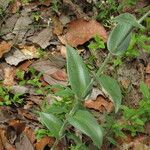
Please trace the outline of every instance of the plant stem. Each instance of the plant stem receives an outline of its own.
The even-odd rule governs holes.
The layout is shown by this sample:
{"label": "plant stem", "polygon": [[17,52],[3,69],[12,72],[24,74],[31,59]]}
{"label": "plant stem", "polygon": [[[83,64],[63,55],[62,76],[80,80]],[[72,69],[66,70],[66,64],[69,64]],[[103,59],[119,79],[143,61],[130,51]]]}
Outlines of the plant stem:
{"label": "plant stem", "polygon": [[51,150],[55,150],[56,147],[61,139],[63,135],[63,133],[65,129],[68,122],[68,118],[74,115],[74,114],[78,108],[79,106],[79,101],[77,98],[75,99],[76,101],[73,107],[69,113],[66,117],[66,119],[65,119],[61,128],[59,132],[59,138],[57,139],[56,140],[53,145],[51,149]]}
{"label": "plant stem", "polygon": [[96,74],[96,77],[99,77],[100,75],[104,70],[108,62],[112,56],[112,54],[110,52],[107,56],[99,69]]}
{"label": "plant stem", "polygon": [[148,12],[141,17],[138,21],[138,23],[141,23],[150,13],[150,9]]}

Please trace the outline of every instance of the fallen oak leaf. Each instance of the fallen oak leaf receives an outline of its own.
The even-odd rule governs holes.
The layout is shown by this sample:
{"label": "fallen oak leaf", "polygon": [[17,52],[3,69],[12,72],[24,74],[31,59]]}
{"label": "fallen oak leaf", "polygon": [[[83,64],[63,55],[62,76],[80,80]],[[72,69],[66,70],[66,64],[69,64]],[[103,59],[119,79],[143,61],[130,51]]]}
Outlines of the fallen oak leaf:
{"label": "fallen oak leaf", "polygon": [[107,39],[107,34],[105,28],[99,23],[95,20],[85,21],[87,20],[81,19],[77,19],[73,21],[71,21],[68,25],[68,29],[66,34],[62,36],[59,36],[60,41],[64,44],[68,44],[74,47],[78,47],[76,46],[81,45],[88,41],[92,38],[94,37],[92,36],[99,35],[105,42]]}
{"label": "fallen oak leaf", "polygon": [[9,42],[2,41],[0,44],[0,58],[6,53],[10,51],[12,46],[12,44],[13,43]]}

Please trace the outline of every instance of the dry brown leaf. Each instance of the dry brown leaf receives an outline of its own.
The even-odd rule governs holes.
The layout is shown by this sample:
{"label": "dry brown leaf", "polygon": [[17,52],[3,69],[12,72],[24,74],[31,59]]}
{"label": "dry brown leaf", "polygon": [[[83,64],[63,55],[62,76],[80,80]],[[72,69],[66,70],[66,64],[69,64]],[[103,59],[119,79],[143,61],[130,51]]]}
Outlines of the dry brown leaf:
{"label": "dry brown leaf", "polygon": [[3,41],[0,43],[0,58],[4,55],[2,54],[8,53],[6,52],[10,51],[11,47],[12,47],[12,43],[11,42],[7,42]]}
{"label": "dry brown leaf", "polygon": [[65,71],[63,70],[57,70],[57,71],[51,74],[50,76],[55,79],[61,81],[67,81],[67,75]]}
{"label": "dry brown leaf", "polygon": [[11,144],[15,144],[14,143],[18,135],[21,134],[24,129],[25,125],[25,123],[19,121],[19,120],[14,119],[10,121],[8,121],[8,126],[6,130],[6,133],[5,134],[7,138]]}
{"label": "dry brown leaf", "polygon": [[61,46],[58,47],[58,49],[60,49],[61,56],[64,58],[66,58],[66,46],[61,45]]}
{"label": "dry brown leaf", "polygon": [[113,109],[113,105],[112,102],[108,102],[103,96],[98,96],[96,100],[86,100],[84,104],[85,107],[90,108],[97,110],[101,112],[104,112],[104,109],[106,109],[106,111],[110,113],[110,111],[111,113]]}
{"label": "dry brown leaf", "polygon": [[39,56],[39,54],[37,48],[35,46],[21,45],[20,44],[19,49],[12,49],[9,53],[5,55],[5,58],[6,62],[10,64],[11,65],[15,65],[15,66],[19,64],[21,62],[25,60],[36,58],[40,57]]}
{"label": "dry brown leaf", "polygon": [[20,0],[15,0],[11,3],[10,7],[10,11],[13,13],[16,13],[19,9],[21,7],[21,3]]}
{"label": "dry brown leaf", "polygon": [[58,17],[54,16],[53,18],[52,16],[53,26],[54,27],[53,32],[54,34],[58,35],[62,34],[63,30],[63,26]]}
{"label": "dry brown leaf", "polygon": [[94,37],[92,36],[99,35],[105,42],[107,39],[107,34],[105,29],[101,24],[94,20],[87,21],[83,19],[79,19],[75,20],[69,23],[67,33],[64,35],[59,37],[59,38],[63,44],[68,44],[74,47],[78,47],[76,46],[81,45],[88,41],[92,38]]}
{"label": "dry brown leaf", "polygon": [[26,127],[24,131],[22,132],[25,133],[28,138],[32,144],[34,143],[36,139],[34,130],[30,129],[32,128]]}
{"label": "dry brown leaf", "polygon": [[67,83],[67,75],[65,71],[61,69],[61,67],[59,65],[58,61],[54,60],[50,61],[51,60],[43,60],[41,61],[42,60],[38,61],[32,64],[31,66],[37,70],[38,71],[43,72],[43,79],[48,83],[51,85],[55,84],[59,84],[66,85]]}
{"label": "dry brown leaf", "polygon": [[36,47],[32,45],[33,46],[23,45],[19,45],[19,47],[22,52],[25,56],[29,56],[34,58],[38,58],[39,56],[39,55],[38,51]]}
{"label": "dry brown leaf", "polygon": [[33,144],[31,143],[29,139],[25,133],[23,133],[19,135],[15,143],[16,147],[17,150],[34,150]]}
{"label": "dry brown leaf", "polygon": [[18,114],[28,119],[33,121],[37,121],[37,118],[34,113],[29,112],[29,110],[21,109],[23,108],[18,108],[17,111],[18,109]]}
{"label": "dry brown leaf", "polygon": [[38,141],[35,145],[35,149],[38,150],[44,150],[44,148],[47,147],[45,146],[50,144],[51,146],[54,142],[54,139],[49,137],[43,137],[42,139]]}
{"label": "dry brown leaf", "polygon": [[44,29],[36,35],[33,36],[28,39],[34,43],[38,44],[41,48],[45,49],[46,47],[50,45],[50,41],[52,37],[52,29],[50,28],[46,28]]}
{"label": "dry brown leaf", "polygon": [[28,28],[31,23],[32,23],[32,19],[28,16],[28,12],[26,12],[22,11],[22,15],[21,16],[17,21],[13,30],[13,32],[16,36],[16,40],[19,42],[22,42],[26,33],[29,29]]}
{"label": "dry brown leaf", "polygon": [[[9,141],[7,139],[5,135],[5,130],[4,129],[0,129],[0,139],[3,146],[3,147],[0,147],[0,148],[4,148],[2,150],[4,149],[4,150],[16,150],[16,148],[15,148],[16,147],[9,143]],[[1,150],[1,149],[0,149]]]}
{"label": "dry brown leaf", "polygon": [[3,84],[7,86],[13,86],[15,83],[15,81],[14,81],[16,69],[13,67],[8,67],[4,69],[4,79]]}
{"label": "dry brown leaf", "polygon": [[24,71],[28,71],[29,67],[33,62],[30,60],[28,60],[26,61],[20,65],[19,64],[18,69]]}

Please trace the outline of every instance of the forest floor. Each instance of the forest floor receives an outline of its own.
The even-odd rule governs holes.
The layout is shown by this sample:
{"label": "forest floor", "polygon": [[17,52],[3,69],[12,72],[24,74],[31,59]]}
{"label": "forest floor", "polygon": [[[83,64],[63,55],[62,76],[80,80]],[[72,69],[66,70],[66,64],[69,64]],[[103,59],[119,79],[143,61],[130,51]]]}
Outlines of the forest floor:
{"label": "forest floor", "polygon": [[[140,18],[150,8],[147,0],[120,0],[116,1],[110,0],[106,1],[88,0],[9,0],[0,0],[0,150],[47,150],[51,148],[55,140],[52,136],[51,132],[39,121],[39,116],[38,112],[42,112],[54,113],[61,116],[68,111],[71,98],[68,88],[68,78],[66,68],[66,43],[77,49],[91,73],[98,70],[98,66],[102,63],[107,55],[108,51],[106,47],[106,43],[110,32],[115,25],[113,18],[123,13],[132,13],[136,18]],[[144,29],[136,29],[132,37],[131,43],[127,51],[121,56],[112,58],[107,66],[105,73],[115,78],[120,85],[123,96],[122,103],[122,107],[116,115],[113,104],[109,98],[100,90],[95,86],[89,99],[83,104],[97,119],[100,124],[105,130],[105,134],[101,150],[150,150],[150,101],[145,101],[146,94],[144,94],[142,86],[150,88],[150,40],[149,36],[150,32],[150,19],[148,16],[143,23]],[[78,141],[75,142],[73,136],[67,136],[60,141],[57,147],[60,150],[84,150]],[[92,144],[91,139],[84,135],[81,135],[71,127],[67,130],[72,135],[79,136],[81,143],[86,145],[87,149],[92,150],[96,150],[96,147]],[[105,46],[98,47],[96,43],[100,43]],[[150,100],[150,92],[147,98]]]}

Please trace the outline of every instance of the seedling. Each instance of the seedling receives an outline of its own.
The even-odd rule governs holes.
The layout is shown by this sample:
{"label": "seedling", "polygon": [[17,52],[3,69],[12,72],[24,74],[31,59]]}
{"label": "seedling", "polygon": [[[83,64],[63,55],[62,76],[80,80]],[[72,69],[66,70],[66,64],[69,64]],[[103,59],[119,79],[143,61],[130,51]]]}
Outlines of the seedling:
{"label": "seedling", "polygon": [[4,87],[0,86],[0,97],[1,101],[0,102],[0,106],[8,106],[14,104],[15,105],[19,105],[23,103],[23,101],[22,94],[17,94],[19,93],[13,94],[9,91],[12,89],[8,87]]}
{"label": "seedling", "polygon": [[149,13],[144,15],[141,19],[137,21],[133,15],[126,13],[127,14],[122,14],[114,19],[117,23],[116,27],[111,32],[107,42],[107,47],[109,51],[108,55],[104,61],[92,78],[91,77],[82,59],[78,54],[74,48],[67,46],[67,70],[69,81],[69,83],[74,94],[73,102],[73,106],[69,112],[65,114],[65,119],[62,119],[55,115],[51,113],[41,112],[39,113],[40,117],[40,120],[51,132],[56,139],[54,144],[50,150],[54,150],[59,142],[65,135],[68,127],[69,129],[69,124],[82,133],[86,135],[91,138],[95,146],[99,148],[101,147],[103,139],[103,132],[101,127],[93,115],[87,110],[83,107],[83,103],[90,94],[93,86],[93,82],[97,82],[97,83],[106,94],[110,97],[114,104],[115,108],[115,112],[117,113],[121,105],[122,96],[120,88],[116,80],[109,76],[103,74],[104,69],[106,69],[106,66],[112,56],[122,55],[128,47],[131,39],[132,30],[136,27],[142,27],[140,23],[144,20]]}

